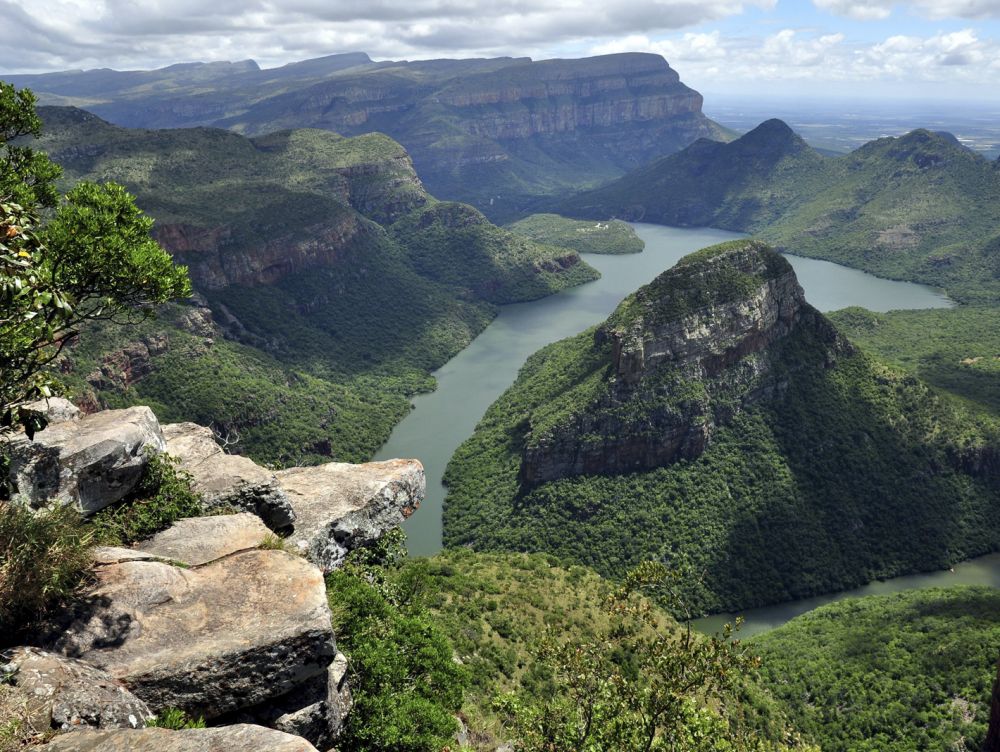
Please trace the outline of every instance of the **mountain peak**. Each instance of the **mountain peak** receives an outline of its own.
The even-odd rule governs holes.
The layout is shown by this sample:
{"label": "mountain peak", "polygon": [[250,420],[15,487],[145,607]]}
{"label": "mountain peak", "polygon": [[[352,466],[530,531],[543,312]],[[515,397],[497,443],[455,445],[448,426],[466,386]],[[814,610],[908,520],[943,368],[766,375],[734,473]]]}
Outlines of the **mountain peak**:
{"label": "mountain peak", "polygon": [[527,487],[575,475],[614,474],[662,468],[680,459],[696,459],[706,449],[716,428],[730,422],[734,415],[775,393],[789,373],[802,369],[824,369],[850,347],[822,315],[808,305],[791,265],[768,245],[754,240],[738,240],[695,252],[626,299],[594,335],[592,353],[608,365],[598,394],[557,419],[534,418],[522,452],[520,478]]}
{"label": "mountain peak", "polygon": [[777,279],[784,277],[790,280],[789,291],[794,299],[782,302],[798,305],[803,301],[801,289],[787,260],[766,244],[753,240],[737,240],[707,248],[684,257],[676,264],[621,303],[606,324],[609,330],[624,332],[638,327],[648,329],[670,324],[704,309],[741,302],[758,294],[762,287]]}

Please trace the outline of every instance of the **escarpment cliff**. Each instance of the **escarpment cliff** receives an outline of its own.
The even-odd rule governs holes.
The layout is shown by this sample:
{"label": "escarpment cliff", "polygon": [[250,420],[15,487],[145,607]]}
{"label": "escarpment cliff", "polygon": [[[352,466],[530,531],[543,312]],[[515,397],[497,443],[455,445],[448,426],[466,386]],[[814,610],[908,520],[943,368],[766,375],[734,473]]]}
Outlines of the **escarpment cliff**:
{"label": "escarpment cliff", "polygon": [[552,60],[529,63],[464,78],[434,94],[434,102],[461,112],[465,126],[471,134],[500,140],[525,138],[596,128],[610,128],[630,123],[668,120],[685,115],[700,116],[703,100],[700,94],[681,83],[679,76],[660,55],[622,54],[576,60]]}
{"label": "escarpment cliff", "polygon": [[[605,386],[595,399],[555,418],[544,414],[531,424],[522,455],[520,477],[528,487],[574,475],[615,474],[653,469],[681,459],[692,460],[704,453],[716,429],[756,402],[781,394],[794,370],[827,367],[850,346],[817,311],[808,305],[790,264],[767,246],[753,241],[738,241],[688,258],[624,301],[609,320],[594,332],[594,347],[607,362]],[[780,346],[789,338],[806,338],[821,345],[800,361],[784,362]]]}
{"label": "escarpment cliff", "polygon": [[434,196],[472,203],[494,219],[511,216],[536,199],[602,183],[653,159],[678,151],[700,137],[726,138],[728,133],[702,114],[702,96],[682,83],[679,76],[660,55],[624,53],[579,59],[534,61],[524,58],[373,62],[364,55],[343,55],[272,70],[204,70],[196,82],[169,69],[143,73],[158,86],[145,89],[133,75],[101,76],[84,73],[16,77],[18,84],[34,87],[44,102],[76,103],[118,124],[134,127],[214,126],[254,136],[301,128],[319,128],[349,136],[384,133],[399,141],[413,157],[418,170]]}

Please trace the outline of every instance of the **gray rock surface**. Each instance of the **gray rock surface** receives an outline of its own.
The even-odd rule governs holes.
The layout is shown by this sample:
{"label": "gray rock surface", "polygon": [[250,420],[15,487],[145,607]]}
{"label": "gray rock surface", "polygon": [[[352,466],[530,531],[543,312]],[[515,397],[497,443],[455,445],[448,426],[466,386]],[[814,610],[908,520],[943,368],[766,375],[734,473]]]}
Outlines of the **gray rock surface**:
{"label": "gray rock surface", "polygon": [[257,514],[273,530],[287,529],[294,521],[294,513],[284,493],[275,479],[274,474],[245,457],[226,454],[216,441],[211,430],[193,423],[180,423],[163,426],[168,453],[180,460],[180,467],[192,476],[194,491],[200,495],[208,508],[230,506]]}
{"label": "gray rock surface", "polygon": [[347,680],[348,658],[339,652],[324,675],[317,677],[289,694],[274,701],[252,714],[255,721],[288,733],[304,737],[320,749],[328,749],[333,746],[343,728],[353,703],[351,692]]}
{"label": "gray rock surface", "polygon": [[304,739],[274,730],[247,724],[202,729],[172,730],[158,728],[112,731],[78,731],[57,737],[46,746],[54,752],[317,752],[315,747]]}
{"label": "gray rock surface", "polygon": [[79,419],[82,414],[81,410],[69,400],[59,397],[52,397],[47,399],[41,399],[22,405],[22,411],[45,419],[50,424]]}
{"label": "gray rock surface", "polygon": [[14,701],[23,707],[33,728],[40,730],[49,729],[66,730],[86,726],[101,728],[141,728],[152,715],[147,706],[120,683],[104,671],[82,662],[34,648],[18,647],[3,654],[4,665],[0,666],[0,670],[14,690]]}
{"label": "gray rock surface", "polygon": [[155,561],[125,561],[95,567],[96,583],[89,595],[89,606],[57,642],[56,649],[103,669],[122,681],[155,712],[174,707],[210,718],[268,701],[325,672],[336,654],[322,573],[303,558],[279,550],[250,550],[236,553],[197,568],[186,569]]}
{"label": "gray rock surface", "polygon": [[276,477],[287,495],[296,515],[295,529],[288,540],[325,571],[339,567],[348,551],[377,539],[386,531],[399,525],[418,507],[425,495],[426,483],[423,467],[418,460],[397,459],[363,464],[329,463],[313,467],[299,467],[277,472]]}
{"label": "gray rock surface", "polygon": [[21,434],[11,441],[10,479],[16,486],[18,499],[37,507],[54,499],[66,504],[73,504],[85,514],[91,514],[127,496],[136,486],[148,461],[147,452],[165,450],[165,442],[157,420],[149,408],[142,406],[96,413],[79,419],[51,424],[31,440]]}
{"label": "gray rock surface", "polygon": [[267,538],[273,534],[255,514],[245,513],[182,519],[176,522],[169,528],[138,544],[135,550],[143,554],[165,560],[179,562],[191,566],[200,566],[237,552],[256,548]]}

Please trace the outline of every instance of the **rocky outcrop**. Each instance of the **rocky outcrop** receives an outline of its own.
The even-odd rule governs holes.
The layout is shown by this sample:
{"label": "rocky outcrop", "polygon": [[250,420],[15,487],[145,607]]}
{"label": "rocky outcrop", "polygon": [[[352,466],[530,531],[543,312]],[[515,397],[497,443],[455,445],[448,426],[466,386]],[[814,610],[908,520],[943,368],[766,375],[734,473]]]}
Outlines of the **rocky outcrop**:
{"label": "rocky outcrop", "polygon": [[360,242],[376,229],[352,211],[335,212],[331,209],[326,222],[272,235],[264,235],[254,238],[241,238],[234,228],[223,226],[202,227],[176,223],[157,223],[153,231],[154,238],[181,264],[187,265],[193,284],[204,290],[213,290],[235,285],[271,284],[295,271],[310,267],[334,264],[352,244]]}
{"label": "rocky outcrop", "polygon": [[255,721],[272,728],[306,738],[319,748],[324,750],[331,748],[342,730],[352,706],[352,696],[347,681],[348,658],[339,652],[325,674],[312,680],[285,696],[269,703],[264,707],[250,713]]}
{"label": "rocky outcrop", "polygon": [[[716,428],[757,402],[782,393],[790,373],[799,368],[832,366],[838,353],[851,349],[821,314],[807,304],[790,264],[768,247],[755,241],[739,241],[690,256],[627,299],[596,333],[594,347],[605,352],[609,368],[605,387],[593,403],[583,406],[555,426],[533,426],[522,454],[521,481],[528,487],[568,476],[627,473],[661,467],[682,459],[696,459],[707,447]],[[781,360],[781,368],[776,367],[776,346],[795,335],[815,344],[807,350],[815,360]]]}
{"label": "rocky outcrop", "polygon": [[99,389],[112,389],[123,390],[142,378],[150,374],[153,368],[152,358],[166,352],[169,347],[169,339],[165,334],[149,335],[139,341],[129,343],[118,350],[107,353],[102,357],[99,367],[85,377],[90,385]]}
{"label": "rocky outcrop", "polygon": [[74,505],[85,514],[91,514],[126,497],[136,486],[148,461],[148,452],[164,452],[165,442],[157,420],[148,407],[133,407],[128,409],[103,411],[75,420],[53,423],[30,439],[22,435],[15,436],[10,443],[11,458],[9,476],[16,489],[16,500],[38,506],[54,501]]}
{"label": "rocky outcrop", "polygon": [[211,429],[192,423],[167,424],[163,429],[167,452],[179,460],[180,468],[191,475],[192,488],[201,498],[207,508],[233,507],[254,513],[274,530],[287,530],[295,521],[295,514],[284,491],[280,488],[274,474],[245,457],[226,454],[216,441]]}
{"label": "rocky outcrop", "polygon": [[100,668],[120,680],[155,711],[175,707],[212,718],[284,695],[313,677],[324,675],[336,654],[322,573],[303,559],[279,550],[246,550],[189,570],[158,561],[122,561],[95,567],[95,585],[87,595],[87,606],[56,644],[58,651]]}
{"label": "rocky outcrop", "polygon": [[329,463],[314,467],[293,468],[275,473],[278,481],[288,497],[296,515],[295,529],[288,541],[326,571],[340,565],[349,551],[377,539],[386,531],[400,525],[419,505],[425,496],[426,482],[423,467],[419,461],[399,459],[358,465],[342,463]]}
{"label": "rocky outcrop", "polygon": [[13,688],[13,702],[22,708],[26,719],[34,729],[70,730],[85,727],[102,728],[136,728],[144,726],[153,716],[146,704],[130,692],[122,683],[103,671],[83,662],[35,648],[19,647],[2,654],[4,662],[0,667],[6,683]]}
{"label": "rocky outcrop", "polygon": [[45,398],[25,404],[21,406],[21,412],[29,417],[43,420],[46,424],[51,424],[80,419],[82,414],[81,410],[69,400],[59,397]]}
{"label": "rocky outcrop", "polygon": [[239,724],[215,728],[174,730],[155,728],[115,731],[81,731],[57,737],[45,747],[53,752],[265,752],[317,752],[315,747],[302,738],[267,728],[246,724]]}
{"label": "rocky outcrop", "polygon": [[183,519],[176,522],[167,529],[136,545],[136,551],[164,560],[182,563],[187,566],[200,566],[237,552],[257,548],[273,535],[257,516],[249,513]]}

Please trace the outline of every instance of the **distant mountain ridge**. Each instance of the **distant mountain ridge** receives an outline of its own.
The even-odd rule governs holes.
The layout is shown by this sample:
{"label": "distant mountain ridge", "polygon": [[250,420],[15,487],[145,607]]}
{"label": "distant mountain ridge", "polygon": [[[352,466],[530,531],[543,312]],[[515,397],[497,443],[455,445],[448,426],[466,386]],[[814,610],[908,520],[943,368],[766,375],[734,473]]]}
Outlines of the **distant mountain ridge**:
{"label": "distant mountain ridge", "polygon": [[121,126],[151,128],[218,126],[253,136],[291,128],[316,127],[351,136],[377,131],[390,135],[407,149],[428,189],[436,196],[470,202],[493,218],[510,218],[542,197],[611,179],[640,164],[680,149],[699,137],[727,138],[727,132],[702,114],[702,96],[687,86],[660,55],[627,53],[571,60],[534,60],[523,58],[373,62],[365,53],[348,53],[262,70],[254,62],[175,65],[154,71],[78,71],[48,74],[3,76],[4,80],[36,90],[43,103],[79,106]]}
{"label": "distant mountain ridge", "polygon": [[556,203],[552,208],[566,215],[602,219],[614,217],[679,226],[709,226],[752,233],[792,253],[834,260],[884,276],[907,279],[945,287],[951,295],[969,303],[1000,301],[1000,162],[991,162],[961,145],[954,135],[919,129],[903,136],[877,139],[842,157],[822,157],[780,120],[769,120],[733,142],[721,143],[703,139],[608,184]]}

